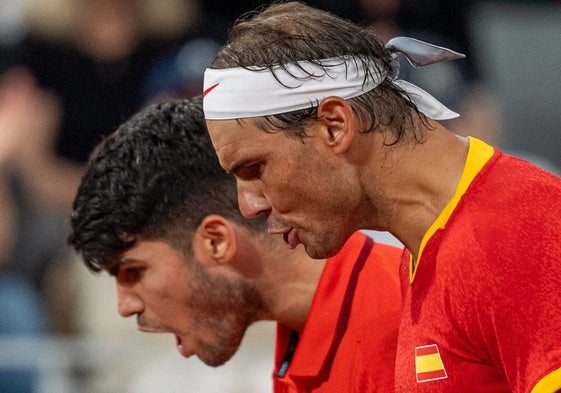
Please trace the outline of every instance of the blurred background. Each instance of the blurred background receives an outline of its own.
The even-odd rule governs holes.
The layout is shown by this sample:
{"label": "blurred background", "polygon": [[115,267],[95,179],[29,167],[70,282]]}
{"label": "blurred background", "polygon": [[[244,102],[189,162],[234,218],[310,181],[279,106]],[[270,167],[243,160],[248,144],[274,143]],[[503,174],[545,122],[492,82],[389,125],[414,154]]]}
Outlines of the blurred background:
{"label": "blurred background", "polygon": [[[148,103],[172,97],[188,97],[202,92],[202,73],[226,38],[228,29],[239,15],[269,2],[254,0],[0,0],[0,393],[131,392],[270,392],[273,357],[274,323],[258,323],[250,329],[238,354],[226,365],[213,370],[196,359],[181,359],[171,337],[137,333],[134,320],[121,320],[116,311],[116,293],[110,276],[94,277],[65,245],[68,213],[85,163],[94,146],[128,117]],[[467,59],[414,70],[405,62],[401,68],[401,77],[421,86],[462,115],[446,125],[458,134],[476,136],[513,154],[519,155],[558,175],[561,164],[561,74],[558,63],[561,58],[561,1],[393,0],[318,0],[306,2],[372,28],[385,40],[402,34],[442,45],[466,54]],[[387,234],[368,231],[376,240],[398,243]]]}

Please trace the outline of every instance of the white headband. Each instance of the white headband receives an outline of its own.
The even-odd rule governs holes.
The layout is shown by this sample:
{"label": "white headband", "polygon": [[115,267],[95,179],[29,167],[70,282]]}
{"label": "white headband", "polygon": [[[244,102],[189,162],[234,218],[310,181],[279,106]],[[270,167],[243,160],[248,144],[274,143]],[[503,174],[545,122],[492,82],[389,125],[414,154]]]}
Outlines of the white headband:
{"label": "white headband", "polygon": [[[224,69],[215,69],[209,68],[205,71],[204,80],[203,106],[206,119],[221,120],[264,116],[290,112],[315,106],[328,96],[337,96],[344,99],[356,97],[377,87],[388,75],[380,75],[373,64],[367,70],[360,59],[350,57],[319,60],[314,62],[302,61],[295,64],[278,65],[270,69],[240,67]],[[414,66],[420,66],[464,56],[455,52],[410,38],[398,37],[387,42],[386,47],[392,49],[396,58],[398,53],[403,53]],[[436,120],[444,120],[460,116],[447,108],[435,98],[417,86],[402,80],[392,81],[406,92],[419,110],[427,116]]]}

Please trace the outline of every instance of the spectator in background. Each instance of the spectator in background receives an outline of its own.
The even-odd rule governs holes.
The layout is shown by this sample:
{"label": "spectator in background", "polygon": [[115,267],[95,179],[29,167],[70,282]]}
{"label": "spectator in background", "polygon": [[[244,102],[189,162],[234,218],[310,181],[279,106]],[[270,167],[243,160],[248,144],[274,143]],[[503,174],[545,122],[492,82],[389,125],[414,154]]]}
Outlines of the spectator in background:
{"label": "spectator in background", "polygon": [[[72,331],[70,311],[66,308],[69,296],[60,295],[52,296],[67,302],[58,304],[50,303],[51,292],[67,292],[69,286],[53,287],[50,276],[54,266],[62,261],[66,228],[65,221],[89,152],[102,136],[113,131],[123,119],[138,109],[143,103],[141,92],[146,74],[153,60],[165,50],[175,46],[189,30],[197,12],[184,0],[147,1],[127,0],[61,0],[46,2],[3,2],[0,6],[1,19],[0,34],[0,254],[0,334],[7,337]],[[38,373],[33,364],[22,369],[12,368],[0,371],[0,391],[15,393],[36,392]]]}
{"label": "spectator in background", "polygon": [[[59,255],[64,246],[65,221],[88,155],[100,138],[116,129],[120,122],[143,105],[142,89],[153,61],[166,51],[178,45],[189,32],[197,16],[196,8],[182,0],[170,0],[154,2],[142,0],[61,0],[52,2],[30,2],[26,4],[23,20],[24,34],[20,41],[3,51],[11,57],[2,61],[6,79],[18,74],[16,81],[26,98],[18,101],[18,111],[23,120],[14,132],[20,135],[15,139],[20,142],[6,167],[4,188],[8,189],[17,213],[13,215],[13,242],[0,269],[3,274],[12,273],[27,277],[42,294],[49,289],[45,282],[50,267],[59,260]],[[65,322],[53,318],[50,325],[56,330],[66,330]]]}
{"label": "spectator in background", "polygon": [[191,38],[177,50],[174,50],[155,61],[154,66],[149,70],[143,90],[143,96],[146,103],[156,102],[174,98],[187,98],[200,95],[203,89],[203,79],[204,71],[211,63],[219,48],[219,43],[213,38],[201,36]]}
{"label": "spectator in background", "polygon": [[[7,262],[13,251],[18,226],[14,196],[10,180],[13,161],[18,156],[18,150],[25,141],[21,139],[27,122],[40,118],[40,113],[28,113],[25,109],[34,103],[27,102],[30,84],[28,75],[14,70],[0,78],[0,268]],[[0,339],[11,338],[28,338],[46,332],[46,315],[38,292],[29,278],[23,274],[9,273],[0,274]],[[0,366],[0,392],[21,393],[33,393],[37,387],[38,369],[32,364],[19,364],[5,368]]]}
{"label": "spectator in background", "polygon": [[[239,1],[223,0],[200,0],[201,11],[200,34],[217,41],[222,44],[226,41],[228,32],[240,15],[268,5],[273,1],[255,0],[243,0]],[[344,18],[357,19],[358,13],[357,1],[323,0],[308,0],[304,3],[330,11]]]}

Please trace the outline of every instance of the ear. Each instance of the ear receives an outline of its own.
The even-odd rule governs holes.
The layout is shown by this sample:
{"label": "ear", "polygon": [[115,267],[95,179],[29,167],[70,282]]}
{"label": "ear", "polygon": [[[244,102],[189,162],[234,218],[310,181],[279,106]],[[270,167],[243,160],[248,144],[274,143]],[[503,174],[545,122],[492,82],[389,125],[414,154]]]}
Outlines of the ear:
{"label": "ear", "polygon": [[325,144],[337,154],[345,153],[349,148],[355,135],[355,118],[352,109],[346,100],[334,96],[330,96],[321,101],[317,109],[318,120],[321,129],[320,134]]}
{"label": "ear", "polygon": [[230,263],[234,258],[236,251],[236,240],[234,228],[230,221],[223,217],[218,215],[208,215],[202,221],[196,230],[193,240],[193,251],[200,261],[211,264],[219,264]]}

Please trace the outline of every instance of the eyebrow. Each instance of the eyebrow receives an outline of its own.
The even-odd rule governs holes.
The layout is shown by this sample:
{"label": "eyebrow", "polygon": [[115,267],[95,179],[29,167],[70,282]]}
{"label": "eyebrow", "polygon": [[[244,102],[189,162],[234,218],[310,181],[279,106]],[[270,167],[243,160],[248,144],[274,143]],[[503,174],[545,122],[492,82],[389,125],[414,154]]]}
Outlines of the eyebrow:
{"label": "eyebrow", "polygon": [[107,268],[105,270],[112,276],[116,276],[121,268],[126,266],[137,262],[142,262],[138,260],[131,258],[125,258],[123,259],[119,258]]}

